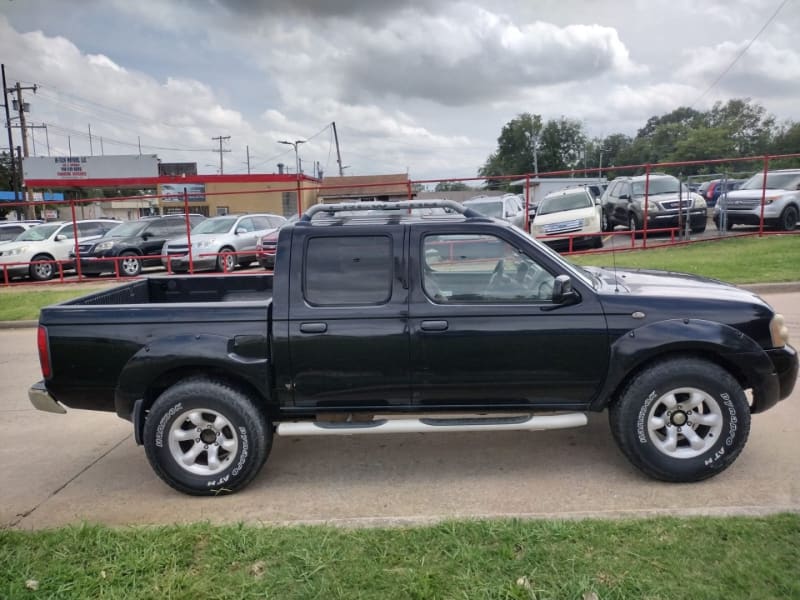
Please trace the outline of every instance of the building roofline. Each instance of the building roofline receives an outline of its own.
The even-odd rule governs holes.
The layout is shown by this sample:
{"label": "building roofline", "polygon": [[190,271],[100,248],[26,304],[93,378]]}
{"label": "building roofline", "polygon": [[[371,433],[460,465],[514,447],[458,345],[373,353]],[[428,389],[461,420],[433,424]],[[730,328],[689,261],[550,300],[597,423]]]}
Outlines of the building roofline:
{"label": "building roofline", "polygon": [[[63,179],[27,179],[25,183],[28,189],[39,188],[59,188],[70,189],[108,187],[133,188],[146,187],[155,187],[160,184],[237,183],[277,183],[292,184],[297,182],[297,176],[293,174],[224,174],[222,175],[195,175],[117,178]],[[320,180],[303,174],[300,181],[319,184]]]}

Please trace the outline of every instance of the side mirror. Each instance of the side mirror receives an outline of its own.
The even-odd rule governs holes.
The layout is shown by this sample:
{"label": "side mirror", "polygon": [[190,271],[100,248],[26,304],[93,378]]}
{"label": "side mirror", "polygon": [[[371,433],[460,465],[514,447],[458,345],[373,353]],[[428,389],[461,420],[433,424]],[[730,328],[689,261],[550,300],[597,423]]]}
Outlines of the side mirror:
{"label": "side mirror", "polygon": [[67,239],[67,236],[63,234],[59,234],[55,236],[54,240],[57,242],[63,241]]}
{"label": "side mirror", "polygon": [[621,194],[619,197],[620,200],[630,200],[630,196],[627,194]]}
{"label": "side mirror", "polygon": [[246,229],[242,227],[238,227],[235,231],[235,234],[238,235],[242,234],[247,233],[247,231]]}
{"label": "side mirror", "polygon": [[554,304],[564,304],[578,298],[578,294],[573,290],[571,280],[568,275],[560,275],[555,278],[553,286],[553,292],[552,296]]}
{"label": "side mirror", "polygon": [[142,239],[146,240],[152,237],[153,237],[153,233],[149,231],[145,230],[141,235]]}

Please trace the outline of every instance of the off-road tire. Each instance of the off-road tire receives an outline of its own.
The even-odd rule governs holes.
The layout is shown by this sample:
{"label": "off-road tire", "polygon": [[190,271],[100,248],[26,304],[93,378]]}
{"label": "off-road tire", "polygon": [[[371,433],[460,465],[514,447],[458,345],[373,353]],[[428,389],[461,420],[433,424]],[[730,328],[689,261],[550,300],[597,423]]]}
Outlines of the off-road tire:
{"label": "off-road tire", "polygon": [[[721,472],[731,465],[745,446],[750,428],[750,411],[744,392],[739,384],[727,371],[715,364],[704,360],[691,358],[676,358],[655,364],[639,373],[628,383],[609,409],[609,419],[612,433],[619,448],[632,464],[650,477],[669,482],[692,482],[704,480]],[[715,411],[719,418],[718,425],[708,426],[694,423],[692,436],[702,438],[703,444],[697,456],[677,457],[677,453],[695,453],[686,435],[672,453],[658,447],[665,429],[651,431],[652,419],[672,420],[665,415],[670,414],[686,419],[682,428],[671,425],[675,431],[692,426],[691,419],[707,419]],[[696,390],[708,398],[708,403],[702,402],[698,411],[686,413],[688,393],[674,394],[678,410],[658,416],[656,412],[665,398],[670,398],[670,392],[687,389]],[[700,414],[705,408],[709,409],[706,414]],[[717,435],[712,434],[716,426]]]}
{"label": "off-road tire", "polygon": [[[243,488],[255,478],[268,456],[272,441],[272,428],[268,419],[258,407],[257,400],[241,389],[224,381],[202,376],[189,378],[170,387],[157,398],[147,414],[143,434],[143,442],[148,460],[156,474],[174,489],[190,495],[204,496],[230,494]],[[205,453],[206,470],[211,471],[209,450],[200,450],[195,462],[187,467],[179,463],[173,448],[177,448],[177,453],[193,451],[197,444],[217,445],[214,455],[226,452],[211,440],[201,436],[214,434],[211,423],[218,414],[229,428],[220,428],[218,440],[236,439],[236,449],[228,454],[221,462],[220,470],[214,473],[190,472],[191,468],[203,470],[203,454]],[[195,430],[198,442],[194,438],[177,441],[178,434],[192,433],[195,424],[188,416],[198,415],[194,419],[208,423],[208,428],[202,427]]]}

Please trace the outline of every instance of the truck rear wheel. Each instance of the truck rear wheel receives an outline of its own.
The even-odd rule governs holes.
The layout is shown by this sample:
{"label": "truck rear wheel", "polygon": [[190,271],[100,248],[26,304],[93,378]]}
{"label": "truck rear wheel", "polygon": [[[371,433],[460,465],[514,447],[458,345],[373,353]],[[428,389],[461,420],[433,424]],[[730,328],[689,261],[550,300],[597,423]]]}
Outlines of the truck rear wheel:
{"label": "truck rear wheel", "polygon": [[271,446],[272,430],[266,418],[247,393],[225,382],[205,377],[195,377],[175,384],[160,395],[149,411],[143,433],[143,440],[147,457],[156,474],[174,489],[192,495],[216,495],[232,493],[244,487],[256,476],[266,459]]}
{"label": "truck rear wheel", "polygon": [[664,361],[644,370],[630,382],[609,409],[611,430],[620,449],[634,466],[653,478],[671,482],[690,482],[703,480],[717,474],[732,464],[745,446],[750,427],[750,411],[744,392],[736,380],[725,370],[713,363],[698,359],[687,358]]}

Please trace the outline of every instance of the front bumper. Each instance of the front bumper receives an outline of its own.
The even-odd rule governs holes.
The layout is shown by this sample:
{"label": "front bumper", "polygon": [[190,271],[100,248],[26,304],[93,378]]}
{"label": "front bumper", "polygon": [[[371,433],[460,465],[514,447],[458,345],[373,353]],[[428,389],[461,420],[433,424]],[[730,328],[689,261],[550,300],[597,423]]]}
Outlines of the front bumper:
{"label": "front bumper", "polygon": [[32,385],[28,391],[28,396],[31,403],[37,410],[60,414],[66,414],[66,409],[58,403],[46,389],[44,381],[42,380]]}
{"label": "front bumper", "polygon": [[[677,212],[657,212],[659,213],[650,212],[648,216],[648,227],[655,228],[665,228],[678,227],[681,223],[685,223],[686,215],[685,210],[682,215]],[[707,218],[707,209],[693,209],[689,211],[689,220],[691,228],[701,228],[706,224]]]}
{"label": "front bumper", "polygon": [[[756,226],[760,225],[761,221],[760,208],[759,212],[727,210],[725,218],[728,224],[733,225],[739,224]],[[777,224],[779,216],[768,214],[765,210],[764,221],[766,225],[771,226]],[[719,226],[721,216],[719,212],[716,212],[713,217],[714,222]]]}
{"label": "front bumper", "polygon": [[765,351],[771,363],[773,371],[768,374],[762,372],[762,380],[753,388],[754,396],[754,402],[751,412],[755,414],[765,411],[792,394],[795,386],[798,374],[798,353],[792,346],[787,345],[782,348],[769,349]]}
{"label": "front bumper", "polygon": [[[189,255],[170,255],[169,262],[165,257],[161,260],[163,267],[175,270],[188,271],[190,266]],[[204,270],[216,268],[216,256],[202,257],[192,256],[193,270]]]}

